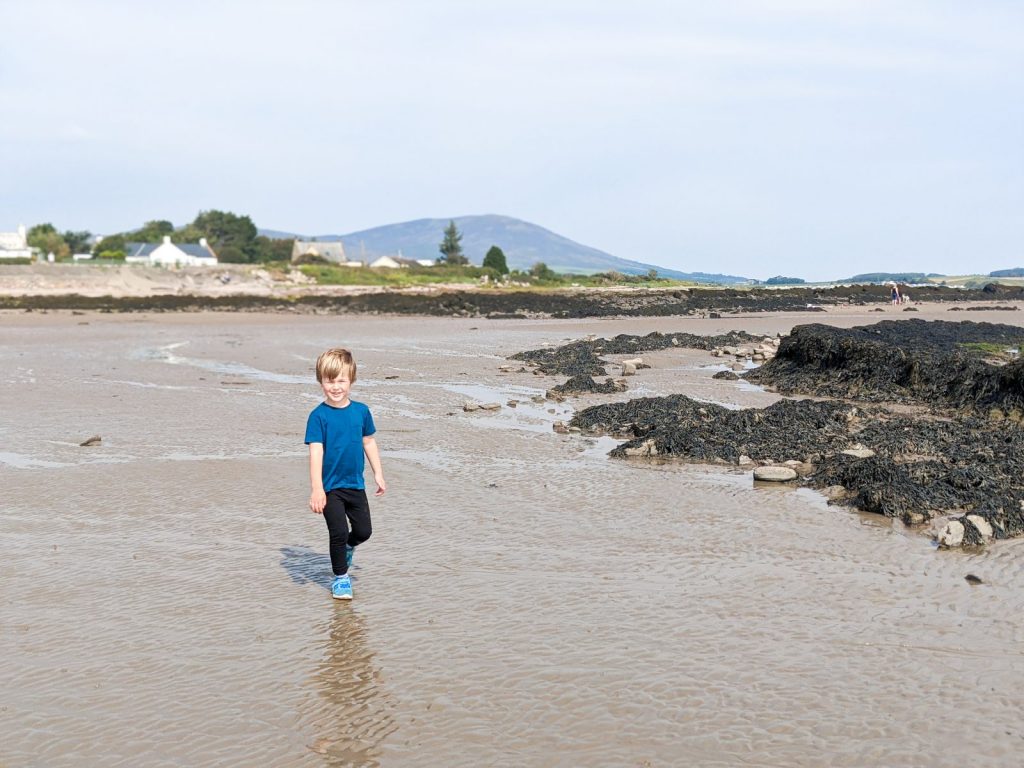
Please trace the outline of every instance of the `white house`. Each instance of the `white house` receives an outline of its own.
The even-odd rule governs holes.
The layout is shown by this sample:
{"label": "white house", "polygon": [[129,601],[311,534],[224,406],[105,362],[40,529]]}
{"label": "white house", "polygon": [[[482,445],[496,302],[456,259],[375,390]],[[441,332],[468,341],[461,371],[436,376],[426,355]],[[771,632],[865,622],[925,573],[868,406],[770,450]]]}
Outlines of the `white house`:
{"label": "white house", "polygon": [[323,242],[294,240],[291,262],[296,262],[303,256],[315,256],[336,264],[347,264],[348,260],[342,242]]}
{"label": "white house", "polygon": [[19,225],[17,232],[0,232],[0,259],[10,259],[31,258],[34,250],[27,245],[27,232],[24,225]]}
{"label": "white house", "polygon": [[406,268],[412,266],[421,266],[422,264],[418,261],[404,258],[400,256],[382,256],[369,264],[370,268]]}
{"label": "white house", "polygon": [[218,262],[217,256],[209,246],[205,238],[201,238],[198,244],[175,244],[171,242],[170,236],[164,236],[161,244],[145,243],[126,243],[126,262],[152,265],[157,266],[215,266]]}

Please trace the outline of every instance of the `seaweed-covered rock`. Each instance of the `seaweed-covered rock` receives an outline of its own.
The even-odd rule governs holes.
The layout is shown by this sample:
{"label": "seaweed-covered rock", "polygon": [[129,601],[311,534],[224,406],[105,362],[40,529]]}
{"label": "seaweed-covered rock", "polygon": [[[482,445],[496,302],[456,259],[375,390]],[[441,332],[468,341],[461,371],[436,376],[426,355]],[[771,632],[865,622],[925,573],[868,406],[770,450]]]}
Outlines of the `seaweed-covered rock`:
{"label": "seaweed-covered rock", "polygon": [[594,376],[604,374],[606,362],[599,355],[631,354],[680,347],[710,350],[716,347],[731,345],[749,344],[761,341],[761,337],[742,331],[734,331],[726,334],[707,336],[685,333],[675,333],[665,334],[656,332],[643,336],[621,334],[609,339],[589,339],[572,342],[558,347],[525,351],[511,355],[510,359],[526,362],[540,373],[551,375],[558,374],[573,376],[588,374]]}
{"label": "seaweed-covered rock", "polygon": [[798,326],[783,340],[775,358],[745,375],[745,379],[771,386],[782,392],[879,402],[919,402],[938,407],[977,409],[998,408],[1009,413],[1024,409],[1024,361],[1015,360],[1006,365],[993,364],[988,358],[1000,354],[1007,360],[1006,350],[1024,343],[1024,329],[1008,325],[970,322],[926,321],[912,319],[844,329],[817,324]]}
{"label": "seaweed-covered rock", "polygon": [[815,465],[801,473],[800,483],[822,490],[853,507],[915,524],[939,515],[974,514],[992,529],[990,535],[979,522],[964,522],[963,546],[981,543],[988,535],[1000,538],[1024,534],[1024,430],[978,418],[950,420],[896,415],[878,406],[857,407],[834,401],[784,400],[763,409],[730,410],[679,395],[595,406],[578,412],[570,423],[585,432],[605,432],[627,438],[627,442],[612,451],[611,456],[653,456],[702,463],[778,463],[798,459]]}
{"label": "seaweed-covered rock", "polygon": [[571,378],[562,384],[552,388],[550,391],[560,396],[588,394],[607,394],[625,391],[626,385],[609,377],[600,383],[596,382],[593,377],[588,374],[579,374]]}

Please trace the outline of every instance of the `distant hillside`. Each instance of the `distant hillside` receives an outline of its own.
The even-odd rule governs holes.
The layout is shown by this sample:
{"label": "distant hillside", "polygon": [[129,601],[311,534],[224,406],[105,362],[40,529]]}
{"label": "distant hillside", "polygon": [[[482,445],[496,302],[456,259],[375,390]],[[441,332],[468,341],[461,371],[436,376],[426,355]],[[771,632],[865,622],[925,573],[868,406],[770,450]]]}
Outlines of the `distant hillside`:
{"label": "distant hillside", "polygon": [[852,283],[872,283],[895,282],[913,283],[914,282],[926,282],[931,278],[941,278],[946,275],[936,273],[865,273],[841,280],[835,282]]}
{"label": "distant hillside", "polygon": [[989,277],[1024,277],[1024,268],[1009,268],[1011,269],[996,270],[989,273]]}
{"label": "distant hillside", "polygon": [[[503,250],[510,268],[526,271],[536,262],[543,262],[556,272],[584,274],[614,270],[626,274],[643,274],[654,268],[661,276],[688,281],[726,284],[747,282],[747,278],[698,272],[685,273],[649,264],[620,258],[591,247],[580,244],[534,224],[501,215],[455,216],[454,221],[463,235],[462,244],[465,254],[473,264],[480,265],[489,247],[496,244]],[[365,230],[343,235],[318,235],[315,239],[326,242],[342,241],[349,258],[367,261],[379,256],[400,254],[406,258],[435,260],[439,255],[438,247],[449,219],[420,219]],[[271,230],[260,230],[260,234],[270,237],[297,237],[287,233]]]}

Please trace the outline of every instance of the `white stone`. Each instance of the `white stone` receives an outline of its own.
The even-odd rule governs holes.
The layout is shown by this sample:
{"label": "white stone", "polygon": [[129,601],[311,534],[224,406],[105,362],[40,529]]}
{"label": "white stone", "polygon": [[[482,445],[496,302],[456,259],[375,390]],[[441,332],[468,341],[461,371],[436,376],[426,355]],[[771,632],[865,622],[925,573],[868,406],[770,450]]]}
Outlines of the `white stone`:
{"label": "white stone", "polygon": [[955,519],[947,522],[938,535],[938,542],[940,546],[950,548],[958,547],[962,545],[965,531],[963,524]]}
{"label": "white stone", "polygon": [[790,467],[776,466],[765,466],[754,469],[753,476],[755,480],[771,482],[788,482],[796,479],[798,475],[796,471]]}
{"label": "white stone", "polygon": [[623,365],[622,376],[630,376],[635,375],[637,370],[636,365],[630,362],[624,362]]}
{"label": "white stone", "polygon": [[841,451],[842,454],[848,455],[857,458],[869,458],[875,456],[875,452],[868,448],[851,448]]}

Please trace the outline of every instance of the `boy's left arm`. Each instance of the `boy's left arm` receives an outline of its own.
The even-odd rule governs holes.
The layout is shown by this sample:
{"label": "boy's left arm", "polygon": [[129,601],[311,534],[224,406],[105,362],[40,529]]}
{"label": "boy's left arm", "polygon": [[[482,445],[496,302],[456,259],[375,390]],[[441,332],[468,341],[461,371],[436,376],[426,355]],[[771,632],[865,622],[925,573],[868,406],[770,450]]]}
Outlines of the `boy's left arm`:
{"label": "boy's left arm", "polygon": [[369,462],[372,470],[377,489],[374,495],[380,497],[386,492],[386,483],[383,474],[379,452],[374,435],[372,435],[362,437],[364,451]]}

